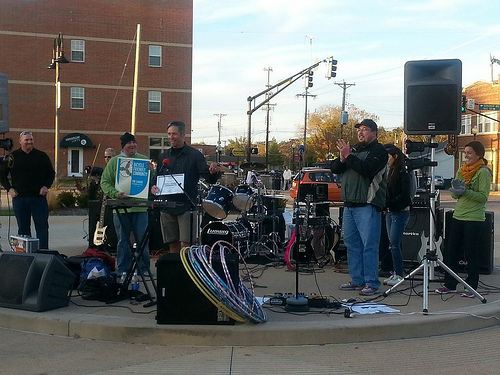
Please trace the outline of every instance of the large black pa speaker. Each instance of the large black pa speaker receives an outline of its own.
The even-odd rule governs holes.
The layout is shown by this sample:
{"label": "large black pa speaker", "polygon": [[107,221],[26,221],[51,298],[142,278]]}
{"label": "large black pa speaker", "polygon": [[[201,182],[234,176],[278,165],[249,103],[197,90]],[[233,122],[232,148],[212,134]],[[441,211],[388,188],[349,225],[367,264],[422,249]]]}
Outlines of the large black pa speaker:
{"label": "large black pa speaker", "polygon": [[0,134],[3,134],[9,131],[9,118],[8,97],[8,80],[7,75],[0,73]]}
{"label": "large black pa speaker", "polygon": [[[477,240],[476,249],[478,257],[479,274],[492,274],[494,267],[494,212],[486,211],[485,216],[486,219],[481,233],[477,233]],[[446,236],[446,234],[449,230],[454,210],[450,210],[446,212],[445,221],[445,238],[443,252],[443,256],[448,251],[450,251],[448,241],[450,240]],[[460,269],[461,271],[465,271],[466,263],[465,255],[462,248],[461,250],[461,255],[459,259]]]}
{"label": "large black pa speaker", "polygon": [[0,257],[0,306],[10,308],[41,312],[58,308],[68,306],[75,276],[56,255],[33,253],[4,252]]}
{"label": "large black pa speaker", "polygon": [[[157,283],[158,291],[156,324],[223,324],[228,325],[236,322],[217,309],[205,296],[193,282],[183,266],[179,254],[166,254],[159,259],[156,264],[157,270]],[[230,276],[232,281],[235,286],[239,284],[239,258],[238,254],[230,254],[225,257]],[[220,277],[225,280],[224,274],[220,260],[213,260],[213,268]]]}
{"label": "large black pa speaker", "polygon": [[462,79],[462,62],[457,59],[448,59],[444,60],[433,60],[407,61],[404,68],[404,106],[405,110],[404,133],[411,135],[426,135],[459,134],[461,126],[461,101]]}
{"label": "large black pa speaker", "polygon": [[[413,207],[410,212],[410,218],[403,232],[402,248],[403,260],[410,263],[416,263],[420,262],[428,249],[428,245],[430,224],[430,209],[423,207]],[[436,253],[442,259],[441,253],[442,243],[442,232],[444,213],[444,209],[439,207],[436,211],[436,217],[434,221],[435,229],[435,236],[439,239],[434,241]]]}

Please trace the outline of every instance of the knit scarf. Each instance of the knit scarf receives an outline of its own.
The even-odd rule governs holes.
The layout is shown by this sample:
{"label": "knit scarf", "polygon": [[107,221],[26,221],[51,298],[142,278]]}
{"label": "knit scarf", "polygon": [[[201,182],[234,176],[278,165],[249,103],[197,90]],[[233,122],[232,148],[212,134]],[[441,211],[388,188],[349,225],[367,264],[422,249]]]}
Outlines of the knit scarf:
{"label": "knit scarf", "polygon": [[469,184],[472,178],[475,174],[481,167],[485,165],[485,163],[483,159],[482,158],[478,160],[478,161],[471,165],[465,164],[461,167],[460,172],[460,173],[463,177],[467,185],[468,184]]}

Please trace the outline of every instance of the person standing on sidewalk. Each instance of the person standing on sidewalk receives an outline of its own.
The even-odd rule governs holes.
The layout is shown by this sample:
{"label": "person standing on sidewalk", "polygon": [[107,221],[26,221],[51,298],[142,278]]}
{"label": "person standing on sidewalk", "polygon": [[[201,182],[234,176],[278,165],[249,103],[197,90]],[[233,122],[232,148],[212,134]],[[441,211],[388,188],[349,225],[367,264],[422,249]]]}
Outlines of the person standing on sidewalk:
{"label": "person standing on sidewalk", "polygon": [[291,186],[291,183],[292,173],[288,166],[286,166],[284,171],[283,174],[283,189],[281,190],[289,190]]}
{"label": "person standing on sidewalk", "polygon": [[387,233],[389,240],[389,247],[392,257],[393,270],[392,274],[389,278],[384,280],[384,284],[391,286],[395,285],[404,279],[403,257],[401,245],[403,236],[403,232],[410,218],[410,209],[412,203],[410,181],[410,176],[405,166],[405,157],[400,149],[391,144],[385,145],[388,154],[388,163],[389,169],[387,183],[386,208],[387,208],[385,217],[386,223]]}
{"label": "person standing on sidewalk", "polygon": [[[478,246],[478,237],[483,231],[485,223],[485,206],[489,196],[492,179],[492,171],[487,166],[487,161],[484,157],[485,149],[482,143],[478,141],[472,141],[465,145],[465,163],[457,172],[450,189],[451,197],[457,200],[450,227],[447,236],[449,240],[448,250],[444,255],[444,262],[454,273],[458,272],[460,255],[464,252],[467,263],[466,269],[467,273],[466,281],[473,289],[477,289],[479,281]],[[444,286],[434,291],[440,294],[456,293],[457,279],[445,272]],[[474,294],[466,289],[461,295],[468,298],[473,298]]]}
{"label": "person standing on sidewalk", "polygon": [[39,249],[48,249],[49,227],[48,220],[49,214],[49,210],[46,196],[55,178],[55,171],[48,155],[44,152],[35,148],[33,134],[31,131],[22,131],[19,138],[20,148],[14,151],[6,157],[6,165],[1,176],[2,184],[12,199],[13,205],[13,209],[18,225],[18,234],[31,237],[31,218],[33,218],[37,237],[39,240]]}
{"label": "person standing on sidewalk", "polygon": [[377,140],[378,125],[371,119],[364,119],[361,123],[354,125],[358,132],[358,143],[355,147],[351,148],[348,142],[342,139],[337,140],[336,146],[341,156],[331,162],[330,167],[333,173],[342,174],[341,187],[342,200],[344,204],[343,219],[344,241],[347,248],[348,264],[351,281],[338,287],[342,290],[360,290],[360,295],[372,295],[377,294],[380,283],[378,276],[379,260],[378,254],[381,229],[381,213],[385,205],[387,164],[388,156],[386,149]]}

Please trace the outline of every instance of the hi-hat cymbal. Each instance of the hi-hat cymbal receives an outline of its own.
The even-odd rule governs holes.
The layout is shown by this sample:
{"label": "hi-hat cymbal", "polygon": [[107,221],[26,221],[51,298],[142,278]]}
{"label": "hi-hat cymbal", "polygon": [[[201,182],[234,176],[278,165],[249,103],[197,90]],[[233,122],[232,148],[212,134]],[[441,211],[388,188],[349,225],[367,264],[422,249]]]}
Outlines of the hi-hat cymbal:
{"label": "hi-hat cymbal", "polygon": [[257,171],[263,171],[266,169],[266,165],[261,163],[255,162],[247,162],[240,165],[241,169],[242,169],[245,171],[252,171],[250,170]]}

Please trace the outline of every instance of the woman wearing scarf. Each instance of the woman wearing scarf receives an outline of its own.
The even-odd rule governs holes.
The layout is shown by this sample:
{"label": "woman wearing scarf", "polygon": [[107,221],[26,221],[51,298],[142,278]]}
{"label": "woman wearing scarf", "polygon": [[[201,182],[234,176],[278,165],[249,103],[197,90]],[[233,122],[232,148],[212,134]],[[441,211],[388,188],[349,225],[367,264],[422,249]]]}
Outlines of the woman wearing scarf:
{"label": "woman wearing scarf", "polygon": [[[467,276],[465,280],[473,289],[477,289],[479,280],[479,273],[477,249],[477,235],[482,232],[485,222],[485,206],[489,195],[492,178],[492,171],[486,166],[488,161],[484,158],[485,152],[483,144],[478,141],[472,141],[465,146],[465,164],[456,172],[456,177],[452,182],[452,186],[449,190],[453,199],[458,199],[447,236],[449,236],[449,248],[444,257],[444,263],[450,267],[455,273],[458,271],[460,250],[463,249],[467,263]],[[445,286],[435,290],[441,294],[456,293],[457,280],[445,272]],[[466,289],[460,294],[464,297],[473,298],[474,294]]]}

